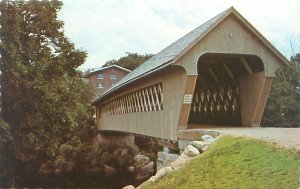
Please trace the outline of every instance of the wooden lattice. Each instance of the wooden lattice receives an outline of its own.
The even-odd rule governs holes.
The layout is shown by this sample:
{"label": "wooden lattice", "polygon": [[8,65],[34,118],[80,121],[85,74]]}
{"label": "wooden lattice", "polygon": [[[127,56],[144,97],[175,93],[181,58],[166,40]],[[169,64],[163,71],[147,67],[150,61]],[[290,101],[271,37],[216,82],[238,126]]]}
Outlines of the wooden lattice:
{"label": "wooden lattice", "polygon": [[221,84],[209,85],[199,80],[197,82],[197,86],[194,93],[191,109],[190,116],[190,123],[195,124],[213,124],[220,125],[218,124],[226,125],[230,124],[235,125],[240,123],[240,104],[239,97],[238,84],[236,80],[234,80]]}
{"label": "wooden lattice", "polygon": [[158,84],[152,85],[147,87],[130,93],[113,100],[107,103],[101,107],[100,116],[124,114],[138,112],[154,111],[158,111],[163,110],[163,91],[162,84],[160,83]]}
{"label": "wooden lattice", "polygon": [[241,125],[241,109],[239,89],[238,81],[240,77],[247,75],[251,75],[258,72],[262,72],[264,68],[263,62],[258,57],[250,55],[246,55],[212,54],[209,53],[202,56],[199,60],[197,69],[198,75],[192,101],[188,123],[193,124],[222,125]]}

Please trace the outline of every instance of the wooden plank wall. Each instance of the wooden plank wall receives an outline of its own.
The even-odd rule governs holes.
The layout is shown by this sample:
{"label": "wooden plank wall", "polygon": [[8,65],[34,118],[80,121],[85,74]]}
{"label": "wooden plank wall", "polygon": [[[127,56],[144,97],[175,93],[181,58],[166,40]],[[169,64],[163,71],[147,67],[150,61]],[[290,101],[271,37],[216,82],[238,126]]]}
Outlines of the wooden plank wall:
{"label": "wooden plank wall", "polygon": [[[98,120],[98,129],[105,131],[121,131],[145,135],[160,138],[171,140],[177,140],[177,128],[181,103],[183,95],[184,89],[184,85],[187,77],[185,72],[182,67],[175,66],[171,66],[164,70],[151,75],[148,77],[137,82],[134,82],[134,86],[129,86],[122,90],[117,93],[109,99],[105,100],[105,102],[116,99],[129,93],[158,83],[162,83],[163,93],[163,110],[159,111],[138,112],[123,114],[107,116],[101,116]],[[101,111],[101,104],[97,106],[100,107],[100,113]]]}

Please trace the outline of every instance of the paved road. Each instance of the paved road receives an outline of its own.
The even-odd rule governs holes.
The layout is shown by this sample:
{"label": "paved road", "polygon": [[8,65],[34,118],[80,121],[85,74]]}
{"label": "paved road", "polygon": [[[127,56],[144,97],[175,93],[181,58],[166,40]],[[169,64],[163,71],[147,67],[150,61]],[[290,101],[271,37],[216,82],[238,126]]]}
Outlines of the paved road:
{"label": "paved road", "polygon": [[245,136],[258,138],[264,140],[271,142],[273,142],[286,147],[289,148],[294,148],[300,151],[300,128],[266,128],[260,127],[248,128],[244,128],[238,127],[240,128],[214,128],[214,129],[222,131],[224,134],[228,134],[238,136]]}

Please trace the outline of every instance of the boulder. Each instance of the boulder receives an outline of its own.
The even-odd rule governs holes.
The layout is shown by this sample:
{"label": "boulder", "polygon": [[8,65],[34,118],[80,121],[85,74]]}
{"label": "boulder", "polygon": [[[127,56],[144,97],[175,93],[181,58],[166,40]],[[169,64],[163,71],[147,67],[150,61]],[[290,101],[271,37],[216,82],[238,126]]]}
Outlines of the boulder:
{"label": "boulder", "polygon": [[215,140],[216,139],[209,135],[204,135],[201,137],[203,141],[213,143]]}
{"label": "boulder", "polygon": [[165,167],[157,171],[156,175],[150,178],[152,179],[149,179],[153,182],[156,182],[171,172],[172,172],[173,168],[172,170],[172,167],[168,166],[166,167]]}
{"label": "boulder", "polygon": [[151,180],[154,176],[151,177],[151,178],[142,183],[138,186],[137,187],[136,189],[142,189],[143,188],[150,183],[155,182]]}
{"label": "boulder", "polygon": [[164,167],[169,166],[170,166],[170,163],[176,160],[179,156],[179,154],[170,153],[162,152],[158,152],[157,165],[157,170],[158,170]]}
{"label": "boulder", "polygon": [[136,168],[135,171],[135,179],[138,180],[144,180],[150,177],[151,175],[152,173],[153,175],[154,170],[153,165],[154,167],[154,163],[152,161],[147,164],[141,167]]}
{"label": "boulder", "polygon": [[178,159],[180,155],[178,154],[166,154],[165,157],[166,164],[169,164],[174,161]]}
{"label": "boulder", "polygon": [[136,188],[132,185],[128,185],[122,188],[123,189],[134,189]]}
{"label": "boulder", "polygon": [[192,141],[191,144],[193,146],[199,150],[201,152],[203,152],[203,148],[210,145],[210,142],[200,141]]}
{"label": "boulder", "polygon": [[160,160],[157,160],[157,165],[156,169],[158,170],[164,167],[165,167],[165,165],[164,161]]}
{"label": "boulder", "polygon": [[183,154],[181,154],[178,159],[171,163],[170,166],[174,169],[176,169],[184,167],[192,158],[187,156]]}
{"label": "boulder", "polygon": [[208,150],[209,148],[209,146],[205,146],[202,150],[202,152],[204,152]]}
{"label": "boulder", "polygon": [[150,162],[141,168],[141,170],[144,170],[150,173],[153,173],[154,171],[154,167],[153,169],[154,165],[154,162],[150,161],[152,162]]}
{"label": "boulder", "polygon": [[141,167],[149,163],[150,162],[150,158],[149,158],[146,156],[138,154],[138,155],[135,156],[133,160],[134,160],[134,167],[137,168]]}
{"label": "boulder", "polygon": [[157,181],[157,177],[155,176],[151,176],[153,177],[149,177],[151,178],[147,181],[150,182],[156,182]]}
{"label": "boulder", "polygon": [[188,145],[184,150],[183,154],[189,157],[194,157],[200,154],[199,150],[193,146],[192,145]]}
{"label": "boulder", "polygon": [[168,154],[166,152],[160,151],[157,153],[157,159],[165,159],[165,154]]}
{"label": "boulder", "polygon": [[188,140],[179,140],[178,143],[178,147],[180,150],[185,149],[185,147],[189,145],[190,143],[190,141]]}

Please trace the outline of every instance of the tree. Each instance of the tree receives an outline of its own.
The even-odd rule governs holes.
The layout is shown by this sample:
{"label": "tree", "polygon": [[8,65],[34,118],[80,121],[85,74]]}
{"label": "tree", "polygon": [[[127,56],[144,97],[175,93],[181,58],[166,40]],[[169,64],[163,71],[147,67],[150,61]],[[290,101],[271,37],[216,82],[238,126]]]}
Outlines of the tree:
{"label": "tree", "polygon": [[12,154],[13,154],[10,147],[11,147],[10,143],[12,138],[11,133],[10,126],[6,123],[4,122],[2,118],[0,118],[0,187],[4,187],[8,188],[7,177],[13,173],[12,166],[13,168],[13,159]]}
{"label": "tree", "polygon": [[270,92],[262,122],[262,126],[273,127],[300,127],[300,53],[299,53],[291,57],[290,64],[282,70],[278,70],[274,79],[272,88]]}
{"label": "tree", "polygon": [[125,52],[126,56],[124,56],[122,57],[117,60],[114,59],[107,62],[103,65],[103,67],[111,65],[118,65],[128,69],[131,70],[135,69],[137,67],[153,56],[152,54],[138,55],[140,54],[135,53]]}
{"label": "tree", "polygon": [[[74,44],[69,41],[65,36],[63,32],[63,22],[57,19],[57,12],[62,8],[62,2],[57,0],[49,1],[44,0],[16,1],[3,0],[0,4],[0,9],[1,13],[0,20],[0,49],[1,57],[0,61],[1,79],[1,95],[3,119],[8,125],[2,128],[3,135],[8,136],[7,131],[11,132],[4,144],[13,151],[11,155],[14,159],[15,171],[14,176],[19,176],[19,182],[26,182],[30,182],[30,178],[35,179],[39,169],[47,160],[55,158],[61,145],[69,142],[76,134],[76,129],[85,124],[89,116],[88,110],[92,94],[88,87],[83,81],[80,74],[76,70],[85,60],[86,56],[85,52],[75,49]],[[25,177],[30,171],[31,177]],[[24,179],[21,181],[22,175]]]}

